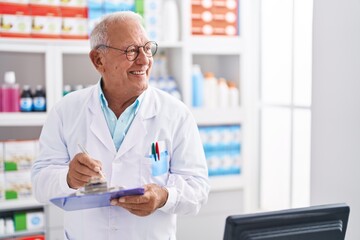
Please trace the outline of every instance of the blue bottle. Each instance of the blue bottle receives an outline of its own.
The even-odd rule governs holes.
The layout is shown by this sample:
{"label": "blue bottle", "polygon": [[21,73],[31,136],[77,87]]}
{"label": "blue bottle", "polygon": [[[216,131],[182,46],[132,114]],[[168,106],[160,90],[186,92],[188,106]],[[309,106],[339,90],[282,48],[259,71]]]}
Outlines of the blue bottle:
{"label": "blue bottle", "polygon": [[31,112],[33,109],[33,100],[31,90],[29,85],[24,85],[23,88],[20,98],[20,111],[23,112]]}
{"label": "blue bottle", "polygon": [[42,86],[41,85],[37,85],[35,93],[33,99],[33,110],[36,111],[41,112],[46,111],[46,99],[45,92]]}
{"label": "blue bottle", "polygon": [[204,78],[199,65],[193,65],[192,70],[192,106],[197,108],[198,107],[203,107],[204,91]]}

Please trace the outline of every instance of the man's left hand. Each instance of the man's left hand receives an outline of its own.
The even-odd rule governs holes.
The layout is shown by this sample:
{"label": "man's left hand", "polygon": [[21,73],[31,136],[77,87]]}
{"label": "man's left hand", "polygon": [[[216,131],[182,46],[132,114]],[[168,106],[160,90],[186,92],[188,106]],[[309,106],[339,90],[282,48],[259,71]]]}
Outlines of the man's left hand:
{"label": "man's left hand", "polygon": [[166,202],[168,197],[168,193],[167,189],[156,184],[148,184],[144,186],[145,191],[143,195],[130,196],[126,196],[116,199],[111,200],[111,204],[114,206],[119,206],[138,216],[145,216],[149,215],[155,211],[155,210],[164,206]]}

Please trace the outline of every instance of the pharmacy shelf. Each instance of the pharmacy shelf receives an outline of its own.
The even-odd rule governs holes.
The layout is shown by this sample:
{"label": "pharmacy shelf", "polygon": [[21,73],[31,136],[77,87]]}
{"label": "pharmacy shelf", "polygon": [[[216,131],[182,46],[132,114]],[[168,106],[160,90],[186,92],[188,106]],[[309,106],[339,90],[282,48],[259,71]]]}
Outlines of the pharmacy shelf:
{"label": "pharmacy shelf", "polygon": [[15,210],[23,209],[36,208],[40,208],[44,206],[44,205],[40,203],[36,200],[34,198],[30,198],[28,199],[16,200],[12,200],[0,201],[0,212]]}
{"label": "pharmacy shelf", "polygon": [[244,120],[244,112],[242,108],[238,107],[234,108],[192,108],[191,110],[195,118],[198,125],[222,125],[241,124]]}
{"label": "pharmacy shelf", "polygon": [[18,112],[16,113],[0,113],[0,127],[21,126],[42,126],[44,123],[46,119],[47,114],[45,112],[33,113],[24,113]]}
{"label": "pharmacy shelf", "polygon": [[215,176],[209,177],[210,183],[211,191],[222,191],[239,190],[243,189],[245,185],[244,181],[244,177],[240,174],[241,175],[231,175]]}
{"label": "pharmacy shelf", "polygon": [[[0,239],[7,239],[5,240],[14,239],[20,237],[26,237],[30,236],[43,235],[45,233],[45,229],[39,229],[37,230],[33,230],[17,231],[13,233],[5,233],[5,234],[0,236]],[[26,239],[28,239],[27,237]]]}
{"label": "pharmacy shelf", "polygon": [[206,54],[227,55],[242,54],[244,51],[243,46],[243,42],[242,37],[217,37],[199,36],[191,37],[189,40],[190,51],[194,54]]}

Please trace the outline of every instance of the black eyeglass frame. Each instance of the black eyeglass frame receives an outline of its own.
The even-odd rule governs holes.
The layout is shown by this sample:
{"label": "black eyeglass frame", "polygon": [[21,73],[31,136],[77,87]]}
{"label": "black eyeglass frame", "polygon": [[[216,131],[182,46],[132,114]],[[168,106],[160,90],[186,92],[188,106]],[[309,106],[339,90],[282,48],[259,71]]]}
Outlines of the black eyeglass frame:
{"label": "black eyeglass frame", "polygon": [[[153,57],[156,53],[158,49],[158,44],[154,41],[148,41],[142,46],[132,45],[128,46],[125,50],[113,47],[108,45],[102,44],[98,45],[95,49],[104,48],[108,48],[120,51],[124,54],[126,54],[126,58],[130,61],[135,61],[138,57],[140,52],[140,48],[143,48],[144,50],[145,55],[150,58],[151,57]],[[151,55],[148,55],[145,50],[145,46],[149,44],[150,42],[151,46],[155,46],[155,50],[153,51],[151,51]],[[130,49],[131,47],[135,47],[135,55],[129,57],[129,52],[132,53],[133,53],[133,51],[129,51],[129,47]],[[149,48],[152,49],[152,48],[153,47]],[[132,57],[134,58],[131,58]]]}

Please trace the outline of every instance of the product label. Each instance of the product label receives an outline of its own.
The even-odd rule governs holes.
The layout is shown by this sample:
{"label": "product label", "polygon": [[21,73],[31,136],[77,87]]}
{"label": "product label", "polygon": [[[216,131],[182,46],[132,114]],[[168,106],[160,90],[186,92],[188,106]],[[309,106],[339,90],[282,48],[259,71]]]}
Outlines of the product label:
{"label": "product label", "polygon": [[32,110],[32,98],[30,97],[26,98],[21,98],[20,101],[20,111],[25,112],[33,111]]}
{"label": "product label", "polygon": [[34,111],[45,111],[46,107],[46,102],[44,97],[34,97],[33,102]]}

